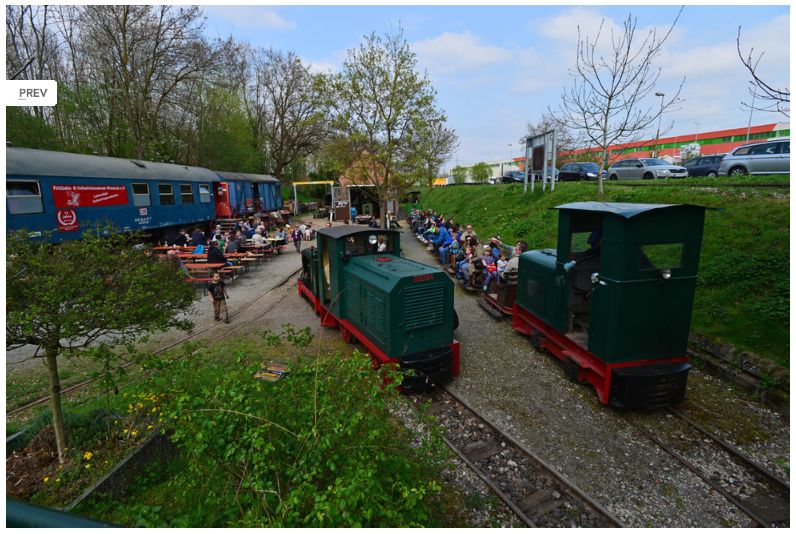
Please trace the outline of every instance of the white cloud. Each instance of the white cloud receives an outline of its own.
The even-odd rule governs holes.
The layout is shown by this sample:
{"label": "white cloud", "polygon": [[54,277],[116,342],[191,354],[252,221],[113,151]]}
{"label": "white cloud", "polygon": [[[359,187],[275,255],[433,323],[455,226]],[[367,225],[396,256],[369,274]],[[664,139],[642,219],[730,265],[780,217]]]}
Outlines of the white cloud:
{"label": "white cloud", "polygon": [[216,6],[207,6],[203,9],[208,13],[228,21],[237,27],[248,28],[259,28],[286,31],[295,29],[297,25],[294,21],[290,21],[283,18],[273,9],[255,6],[230,6],[226,7]]}
{"label": "white cloud", "polygon": [[453,33],[446,32],[430,39],[415,42],[412,47],[418,56],[419,63],[428,69],[430,73],[447,75],[458,74],[505,63],[512,60],[512,51],[493,45],[482,44],[481,39],[469,32]]}

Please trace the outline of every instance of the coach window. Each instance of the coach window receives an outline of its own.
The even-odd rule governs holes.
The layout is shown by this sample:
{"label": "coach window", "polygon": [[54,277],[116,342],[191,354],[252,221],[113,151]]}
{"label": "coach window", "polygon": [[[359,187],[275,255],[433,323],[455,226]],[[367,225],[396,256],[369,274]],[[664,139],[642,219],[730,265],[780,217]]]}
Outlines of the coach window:
{"label": "coach window", "polygon": [[149,185],[145,183],[132,183],[133,201],[134,206],[150,206],[151,202],[149,189]]}
{"label": "coach window", "polygon": [[210,184],[199,184],[199,188],[200,200],[201,203],[210,203],[212,198],[211,193]]}
{"label": "coach window", "polygon": [[7,181],[7,204],[10,214],[24,214],[41,213],[44,211],[39,181]]}
{"label": "coach window", "polygon": [[160,205],[174,205],[175,203],[173,189],[171,184],[158,184],[159,195]]}
{"label": "coach window", "polygon": [[180,184],[181,200],[182,204],[194,204],[193,188],[191,184]]}

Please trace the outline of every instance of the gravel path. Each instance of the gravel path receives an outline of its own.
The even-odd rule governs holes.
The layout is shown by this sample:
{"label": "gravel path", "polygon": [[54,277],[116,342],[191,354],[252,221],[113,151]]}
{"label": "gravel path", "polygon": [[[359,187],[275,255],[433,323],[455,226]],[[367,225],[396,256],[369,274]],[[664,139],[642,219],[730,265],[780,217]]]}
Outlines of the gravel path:
{"label": "gravel path", "polygon": [[[512,331],[509,321],[496,321],[478,306],[476,297],[457,286],[454,302],[461,322],[456,337],[462,342],[462,372],[450,387],[457,393],[584,490],[630,527],[710,527],[747,526],[750,520],[697,477],[689,472],[631,426],[620,412],[600,404],[591,388],[570,382],[555,357],[535,352],[527,339]],[[744,422],[744,434],[734,435],[731,430],[723,436],[764,457],[771,463],[789,461],[789,425],[776,414],[741,397],[732,388],[694,370],[689,380],[689,400],[681,405],[682,411],[708,411],[706,425],[730,417]],[[435,260],[409,231],[404,231],[403,248],[407,258],[434,265]],[[666,424],[667,415],[662,412],[653,415],[659,424]]]}

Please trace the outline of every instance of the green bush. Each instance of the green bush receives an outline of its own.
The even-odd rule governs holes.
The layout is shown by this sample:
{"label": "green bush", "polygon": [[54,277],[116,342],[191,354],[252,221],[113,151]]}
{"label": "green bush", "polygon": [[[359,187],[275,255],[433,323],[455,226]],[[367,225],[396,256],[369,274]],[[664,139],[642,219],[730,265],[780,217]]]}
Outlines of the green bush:
{"label": "green bush", "polygon": [[[433,478],[441,467],[438,441],[412,448],[405,429],[390,416],[388,408],[397,394],[393,388],[383,386],[379,374],[373,372],[369,358],[357,353],[349,358],[338,353],[321,356],[302,355],[290,363],[290,373],[278,382],[263,382],[252,377],[263,364],[241,350],[235,354],[237,366],[223,360],[197,368],[196,362],[181,361],[162,379],[160,385],[169,389],[170,400],[164,409],[165,430],[182,451],[181,467],[159,491],[169,502],[136,499],[136,508],[120,515],[135,518],[136,524],[179,526],[262,527],[416,526],[433,524],[432,501],[441,488]],[[282,336],[264,335],[267,344],[286,343],[292,352],[303,352],[309,333],[290,331]]]}

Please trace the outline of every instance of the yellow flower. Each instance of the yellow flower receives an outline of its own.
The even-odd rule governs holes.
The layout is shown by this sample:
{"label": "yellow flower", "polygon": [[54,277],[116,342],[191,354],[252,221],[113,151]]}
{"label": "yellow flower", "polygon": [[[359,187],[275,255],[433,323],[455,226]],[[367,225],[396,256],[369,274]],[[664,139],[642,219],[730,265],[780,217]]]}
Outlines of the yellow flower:
{"label": "yellow flower", "polygon": [[85,452],[83,456],[84,459],[87,460],[91,460],[92,456],[93,458],[93,453],[91,452]]}
{"label": "yellow flower", "polygon": [[85,464],[85,468],[88,469],[90,469],[91,465],[92,464]]}
{"label": "yellow flower", "polygon": [[43,481],[46,483],[49,481],[49,477],[44,477]]}
{"label": "yellow flower", "polygon": [[126,427],[123,431],[124,434],[127,434],[128,433],[128,429]]}
{"label": "yellow flower", "polygon": [[152,413],[158,412],[157,411],[158,408],[157,407],[153,407],[152,409]]}
{"label": "yellow flower", "polygon": [[56,478],[55,482],[57,483],[61,481],[61,480],[60,478]]}
{"label": "yellow flower", "polygon": [[153,428],[153,425],[147,425],[147,430],[149,430]]}
{"label": "yellow flower", "polygon": [[137,430],[133,430],[131,433],[132,436],[136,436],[138,433],[138,431]]}

